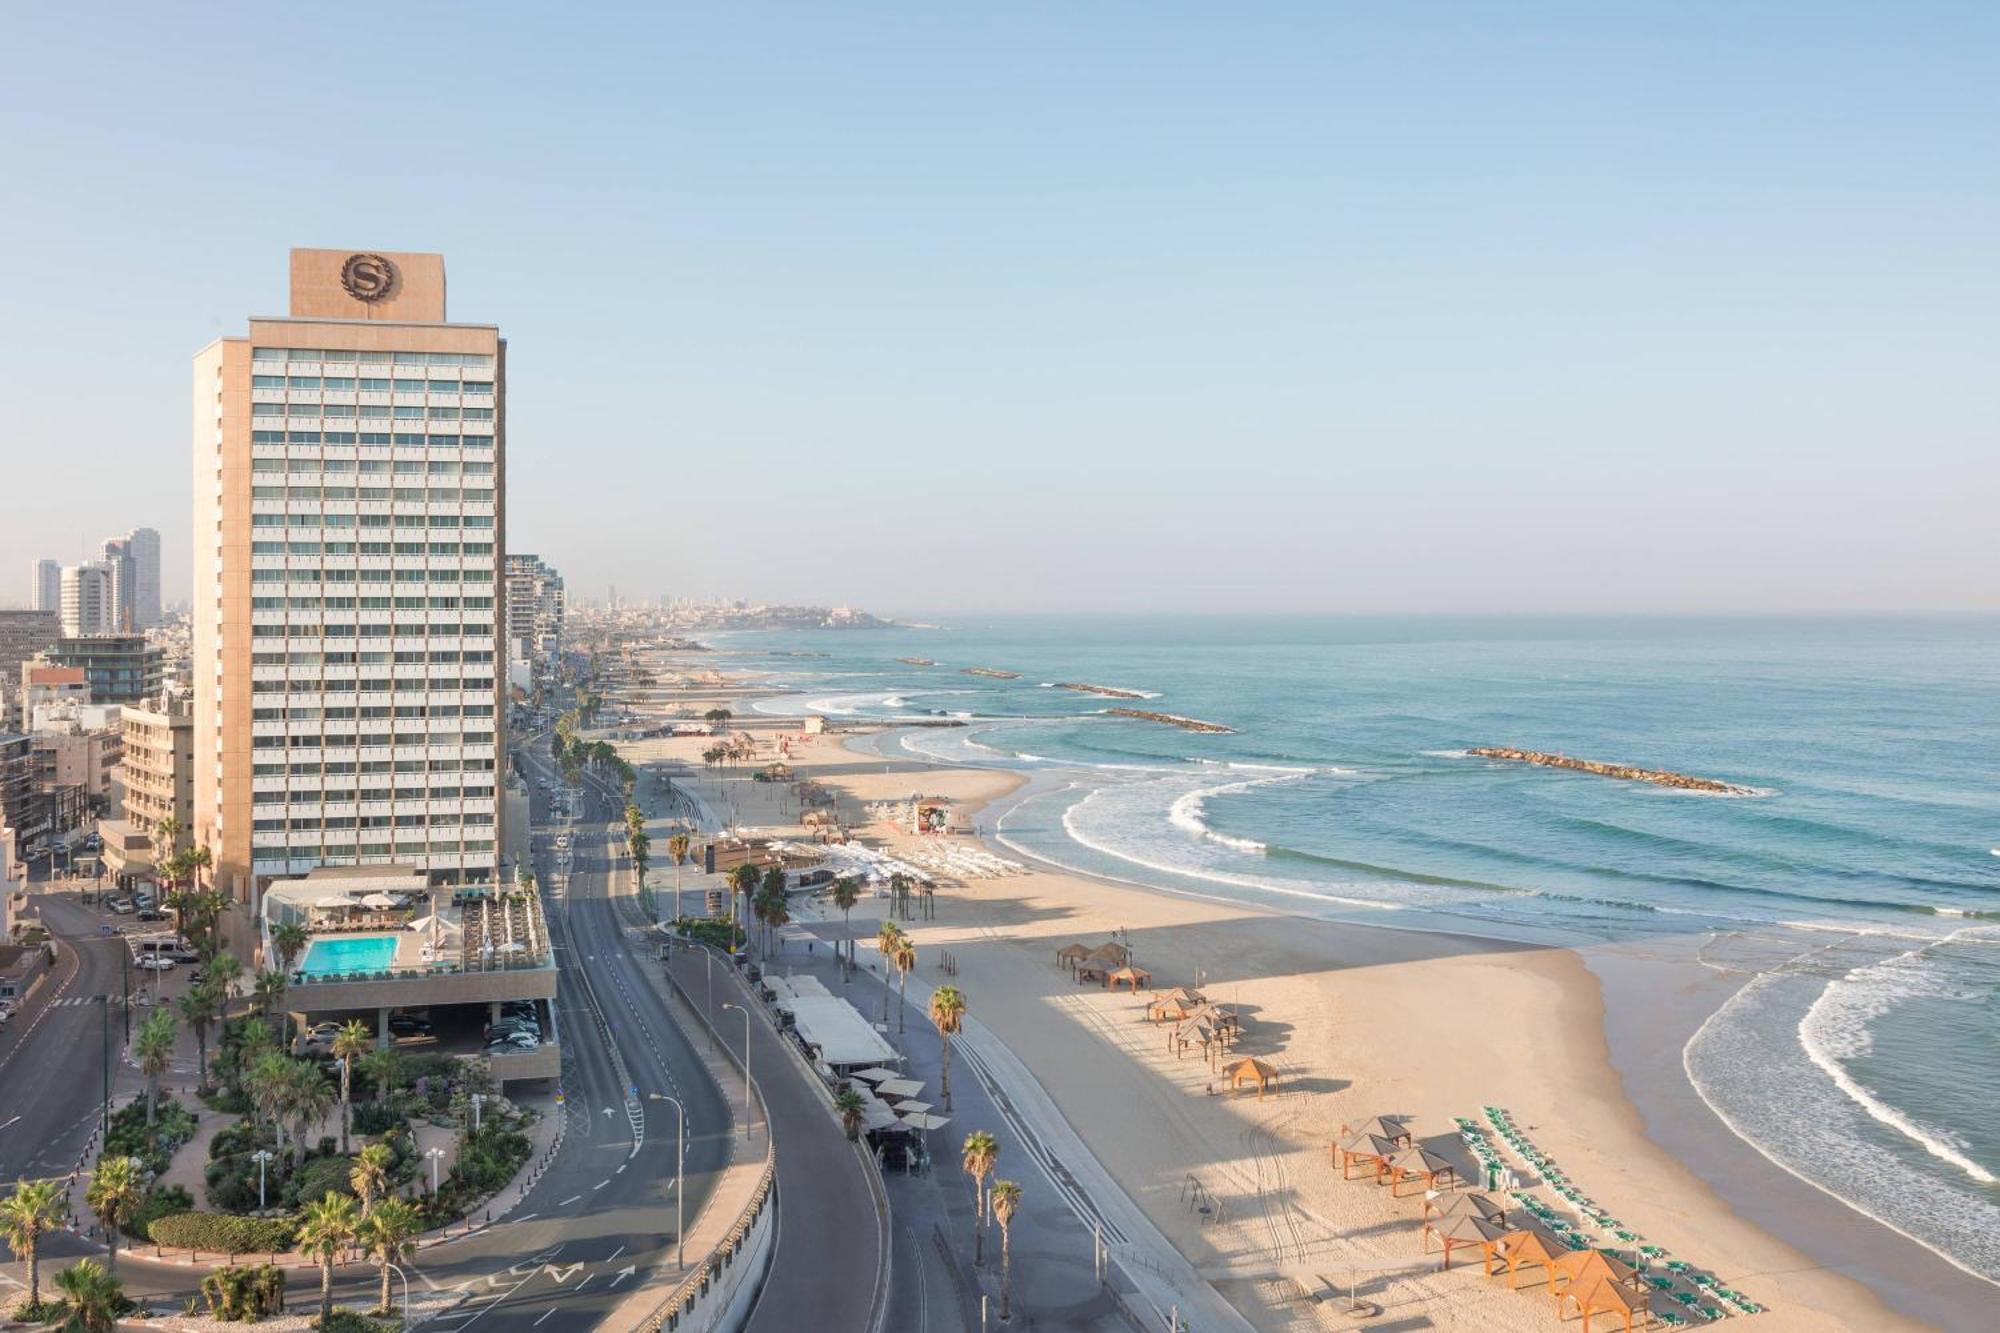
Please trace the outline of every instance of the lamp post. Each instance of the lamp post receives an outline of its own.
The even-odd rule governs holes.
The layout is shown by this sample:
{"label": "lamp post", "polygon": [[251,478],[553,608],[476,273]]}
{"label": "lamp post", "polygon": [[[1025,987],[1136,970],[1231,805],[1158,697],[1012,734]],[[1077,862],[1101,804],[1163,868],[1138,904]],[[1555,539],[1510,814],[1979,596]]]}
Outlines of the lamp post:
{"label": "lamp post", "polygon": [[747,1010],[741,1006],[725,1002],[721,1007],[725,1010],[735,1009],[743,1014],[745,1025],[745,1041],[743,1055],[743,1066],[746,1084],[745,1129],[746,1141],[751,1137],[751,1123],[753,1117],[750,1066],[751,1053],[750,1048],[750,1016]]}
{"label": "lamp post", "polygon": [[678,1098],[670,1095],[654,1093],[649,1095],[651,1099],[669,1102],[675,1107],[677,1114],[677,1156],[675,1181],[676,1203],[676,1260],[678,1268],[685,1271],[683,1210],[684,1190],[684,1159],[686,1118],[684,1106]]}
{"label": "lamp post", "polygon": [[440,1147],[433,1147],[424,1154],[431,1162],[431,1176],[432,1194],[436,1195],[439,1188],[438,1174],[439,1164],[444,1154],[444,1150]]}
{"label": "lamp post", "polygon": [[469,1098],[472,1111],[472,1128],[475,1135],[480,1131],[480,1115],[481,1107],[486,1098],[484,1094],[473,1093]]}
{"label": "lamp post", "polygon": [[[704,947],[703,953],[706,962],[707,990],[707,1004],[710,1012],[714,1012],[713,979],[713,951]],[[710,1045],[712,1055],[715,1050],[715,1035],[713,1026],[710,1026]]]}
{"label": "lamp post", "polygon": [[274,1154],[268,1150],[261,1149],[253,1154],[253,1159],[257,1162],[259,1169],[259,1215],[263,1214],[266,1208],[266,1168],[268,1163],[274,1159]]}
{"label": "lamp post", "polygon": [[406,1273],[400,1266],[391,1262],[385,1262],[385,1267],[394,1272],[402,1279],[403,1287],[403,1317],[402,1321],[405,1328],[409,1328],[409,1286]]}
{"label": "lamp post", "polygon": [[124,1008],[123,1020],[125,1041],[129,1045],[131,1040],[130,991],[129,978],[130,948],[121,939],[119,952],[121,963],[121,983]]}

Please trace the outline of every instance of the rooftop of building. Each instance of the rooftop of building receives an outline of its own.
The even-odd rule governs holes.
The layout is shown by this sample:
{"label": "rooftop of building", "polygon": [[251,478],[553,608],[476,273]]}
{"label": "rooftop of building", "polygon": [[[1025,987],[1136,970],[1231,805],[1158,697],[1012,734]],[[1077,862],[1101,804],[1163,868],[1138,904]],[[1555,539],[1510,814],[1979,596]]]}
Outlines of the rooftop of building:
{"label": "rooftop of building", "polygon": [[301,877],[273,883],[264,895],[262,929],[267,958],[276,956],[271,934],[278,925],[296,924],[305,928],[309,944],[291,963],[290,979],[297,984],[386,979],[553,968],[553,955],[538,897],[523,891],[493,893],[481,888],[435,888],[423,873],[409,867],[324,867]]}

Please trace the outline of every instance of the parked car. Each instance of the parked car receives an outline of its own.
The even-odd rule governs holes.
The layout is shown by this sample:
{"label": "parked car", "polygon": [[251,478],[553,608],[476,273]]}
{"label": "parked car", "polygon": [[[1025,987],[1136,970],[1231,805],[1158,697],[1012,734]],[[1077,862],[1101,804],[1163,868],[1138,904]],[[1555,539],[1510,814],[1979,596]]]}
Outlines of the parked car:
{"label": "parked car", "polygon": [[107,905],[108,909],[115,914],[125,915],[132,914],[136,909],[135,905],[131,899],[122,897],[112,898]]}
{"label": "parked car", "polygon": [[330,1050],[337,1035],[344,1024],[326,1020],[307,1029],[301,1040],[301,1045],[306,1051]]}
{"label": "parked car", "polygon": [[164,922],[168,920],[168,914],[152,908],[145,908],[136,912],[135,921],[142,923],[153,923]]}
{"label": "parked car", "polygon": [[142,956],[137,960],[137,966],[144,970],[164,972],[171,970],[177,965],[174,959],[169,955],[155,953]]}
{"label": "parked car", "polygon": [[496,1038],[487,1042],[485,1049],[491,1053],[504,1053],[512,1051],[523,1051],[536,1049],[540,1043],[538,1038],[527,1034],[516,1034]]}

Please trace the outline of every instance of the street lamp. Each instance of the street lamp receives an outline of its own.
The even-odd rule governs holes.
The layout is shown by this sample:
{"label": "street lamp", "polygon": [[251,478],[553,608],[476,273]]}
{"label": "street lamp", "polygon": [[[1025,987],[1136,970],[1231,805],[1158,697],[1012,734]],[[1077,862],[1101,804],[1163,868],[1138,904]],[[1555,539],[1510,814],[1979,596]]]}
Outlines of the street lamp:
{"label": "street lamp", "polygon": [[438,1175],[439,1163],[444,1155],[444,1150],[440,1147],[433,1147],[424,1154],[431,1162],[432,1192],[435,1196],[439,1188]]}
{"label": "street lamp", "polygon": [[677,1111],[677,1159],[675,1183],[676,1199],[676,1260],[678,1268],[685,1270],[683,1213],[684,1187],[685,1109],[678,1098],[669,1095],[654,1093],[649,1098],[672,1103]]}
{"label": "street lamp", "polygon": [[259,1215],[263,1214],[266,1208],[266,1168],[268,1163],[273,1160],[275,1155],[268,1150],[261,1149],[253,1154],[253,1159],[257,1162],[259,1169]]}
{"label": "street lamp", "polygon": [[399,1265],[385,1261],[384,1266],[395,1273],[402,1279],[403,1287],[403,1314],[402,1321],[405,1328],[409,1328],[409,1286],[406,1273]]}
{"label": "street lamp", "polygon": [[477,1134],[480,1128],[480,1110],[486,1098],[484,1094],[473,1093],[469,1098],[472,1111],[473,1122],[472,1126],[473,1132]]}
{"label": "street lamp", "polygon": [[751,1123],[753,1119],[750,1066],[750,1016],[746,1008],[730,1003],[725,1003],[720,1007],[725,1010],[735,1009],[743,1014],[745,1025],[745,1041],[743,1055],[743,1065],[746,1083],[745,1129],[746,1140],[751,1137]]}

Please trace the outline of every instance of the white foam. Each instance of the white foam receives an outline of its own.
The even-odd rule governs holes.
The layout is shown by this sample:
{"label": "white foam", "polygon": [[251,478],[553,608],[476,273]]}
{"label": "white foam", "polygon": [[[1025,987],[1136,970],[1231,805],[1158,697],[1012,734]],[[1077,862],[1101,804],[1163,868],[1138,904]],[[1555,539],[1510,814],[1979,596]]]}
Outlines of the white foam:
{"label": "white foam", "polygon": [[1311,774],[1311,770],[1279,770],[1276,776],[1201,788],[1182,794],[1171,803],[1168,812],[1169,822],[1193,835],[1248,854],[1263,855],[1269,850],[1264,843],[1219,832],[1208,824],[1205,817],[1205,803],[1211,796],[1244,792],[1260,786],[1296,781]]}
{"label": "white foam", "polygon": [[1897,1131],[1982,1184],[1995,1184],[1996,1174],[1969,1156],[1963,1140],[1935,1127],[1927,1126],[1888,1102],[1852,1075],[1847,1063],[1867,1055],[1874,1045],[1870,1024],[1903,1000],[1923,996],[1953,997],[1936,967],[1926,965],[1930,949],[1965,936],[1992,935],[2000,939],[2000,928],[1968,927],[1951,935],[1829,982],[1798,1023],[1799,1041],[1809,1057],[1846,1096],[1877,1121]]}

